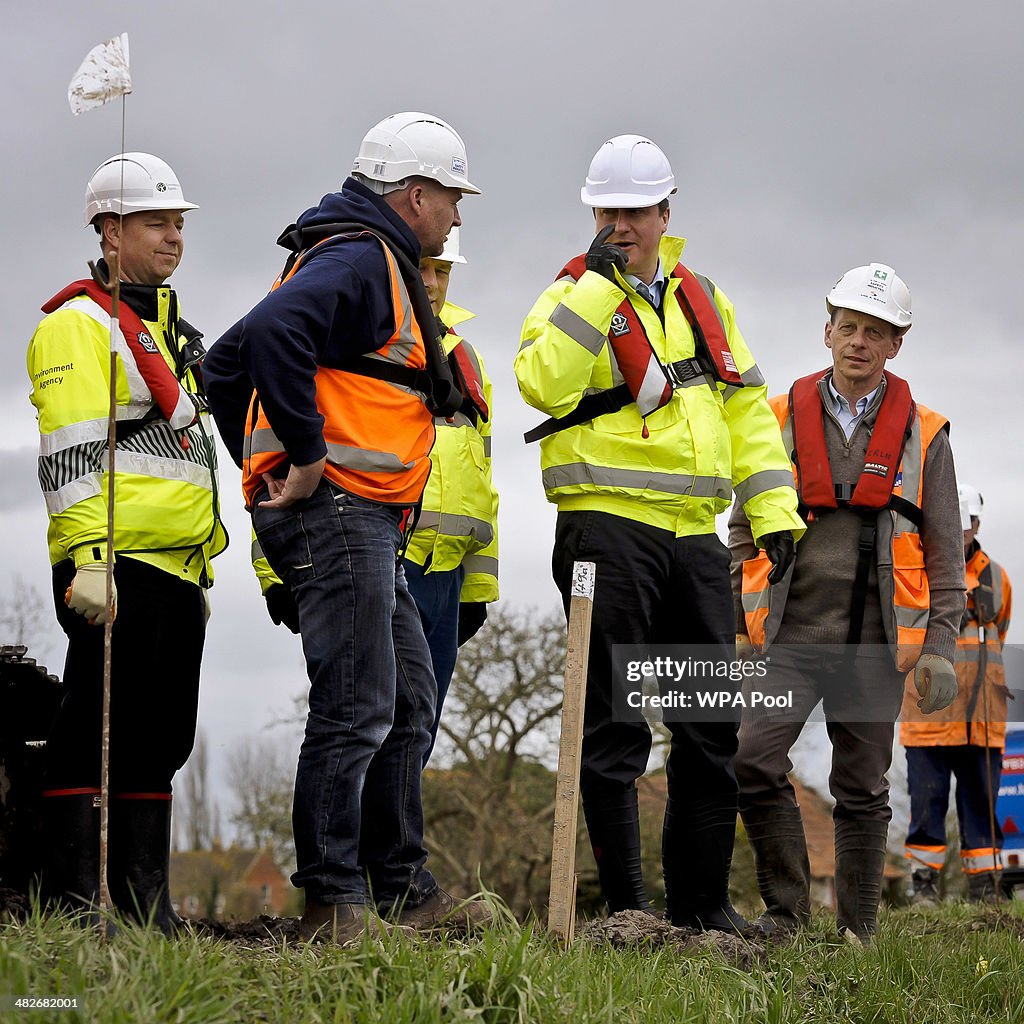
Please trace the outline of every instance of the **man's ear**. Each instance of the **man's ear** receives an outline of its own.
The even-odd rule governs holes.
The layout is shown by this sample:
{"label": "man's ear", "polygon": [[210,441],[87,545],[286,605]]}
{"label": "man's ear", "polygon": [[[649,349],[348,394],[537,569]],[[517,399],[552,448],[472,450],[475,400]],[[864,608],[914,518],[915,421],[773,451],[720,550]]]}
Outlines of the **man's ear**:
{"label": "man's ear", "polygon": [[831,321],[826,321],[824,333],[824,343],[827,348],[831,349],[831,336],[832,326]]}
{"label": "man's ear", "polygon": [[120,235],[120,227],[119,218],[115,216],[103,216],[101,223],[101,248],[105,249],[117,249],[119,245]]}

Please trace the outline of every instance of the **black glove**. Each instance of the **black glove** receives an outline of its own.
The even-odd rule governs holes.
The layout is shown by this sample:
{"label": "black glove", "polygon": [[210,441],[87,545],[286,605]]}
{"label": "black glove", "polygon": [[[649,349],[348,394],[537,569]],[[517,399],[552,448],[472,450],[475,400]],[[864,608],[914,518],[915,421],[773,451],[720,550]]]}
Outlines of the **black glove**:
{"label": "black glove", "polygon": [[297,607],[293,596],[289,588],[282,583],[275,583],[270,586],[264,594],[269,614],[275,624],[283,624],[294,634],[300,633]]}
{"label": "black glove", "polygon": [[628,259],[627,254],[619,247],[605,241],[614,232],[614,225],[608,225],[599,232],[592,243],[586,255],[585,260],[586,269],[598,273],[615,284],[615,268],[624,274]]}
{"label": "black glove", "polygon": [[457,640],[459,648],[476,634],[483,625],[487,617],[487,605],[483,602],[464,602],[459,605],[458,635]]}
{"label": "black glove", "polygon": [[781,581],[795,559],[795,546],[791,531],[782,531],[765,535],[762,539],[764,549],[773,566],[768,576],[768,583],[773,585]]}

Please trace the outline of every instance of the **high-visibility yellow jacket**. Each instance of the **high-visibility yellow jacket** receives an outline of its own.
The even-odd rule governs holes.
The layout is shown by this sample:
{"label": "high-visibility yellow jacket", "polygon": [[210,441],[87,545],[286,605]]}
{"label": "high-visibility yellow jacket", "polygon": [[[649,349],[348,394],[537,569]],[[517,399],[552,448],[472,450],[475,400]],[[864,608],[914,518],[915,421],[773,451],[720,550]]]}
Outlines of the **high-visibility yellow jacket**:
{"label": "high-visibility yellow jacket", "polygon": [[[442,339],[446,355],[461,344],[482,381],[489,417],[476,423],[461,413],[451,419],[435,418],[436,438],[430,453],[431,469],[423,495],[421,512],[406,552],[407,558],[430,571],[449,571],[465,565],[466,574],[461,593],[461,602],[491,602],[498,599],[498,555],[497,522],[498,497],[491,472],[492,388],[479,353],[456,333],[449,332]],[[445,303],[439,318],[450,328],[455,328],[475,315],[451,303]]]}
{"label": "high-visibility yellow jacket", "polygon": [[[76,566],[106,558],[108,474],[107,449],[109,400],[110,317],[92,300],[81,294],[42,319],[29,344],[27,362],[40,434],[39,477],[49,515],[48,541],[51,564],[72,558]],[[116,446],[114,544],[117,555],[127,555],[205,587],[212,582],[211,558],[227,547],[227,536],[220,519],[215,445],[208,413],[201,412],[191,427],[176,431],[154,408],[154,400],[122,338],[117,367],[117,417],[119,438]],[[200,393],[191,369],[178,370],[172,351],[179,352],[184,339],[178,334],[177,299],[171,287],[152,288],[151,310],[133,306],[166,362],[189,394]]]}
{"label": "high-visibility yellow jacket", "polygon": [[[1007,693],[1002,651],[1011,616],[1012,588],[1006,571],[977,546],[966,565],[967,605],[956,647],[955,666],[959,688],[957,697],[949,707],[926,717],[917,707],[919,697],[911,675],[906,678],[899,740],[906,746],[949,746],[972,745],[1002,748],[1005,742]],[[992,592],[979,601],[979,596],[989,584]],[[979,677],[983,658],[985,672]]]}
{"label": "high-visibility yellow jacket", "polygon": [[[561,509],[603,511],[674,532],[677,536],[713,533],[716,515],[728,508],[734,489],[750,520],[755,541],[769,533],[788,530],[799,538],[806,528],[798,515],[792,474],[776,420],[768,406],[764,381],[735,322],[733,304],[709,282],[737,370],[747,386],[740,388],[698,378],[674,392],[669,402],[643,418],[635,403],[547,437],[541,442],[542,474],[547,497]],[[662,305],[664,325],[656,310],[618,274],[617,285],[589,270],[576,281],[564,277],[547,288],[527,316],[514,366],[521,393],[528,404],[555,418],[569,414],[585,395],[612,389],[624,381],[608,340],[613,317],[625,294],[640,320],[655,353],[663,364],[695,357],[694,334],[674,295],[679,279],[668,279]],[[675,268],[686,240],[664,235],[659,251],[663,267]]]}

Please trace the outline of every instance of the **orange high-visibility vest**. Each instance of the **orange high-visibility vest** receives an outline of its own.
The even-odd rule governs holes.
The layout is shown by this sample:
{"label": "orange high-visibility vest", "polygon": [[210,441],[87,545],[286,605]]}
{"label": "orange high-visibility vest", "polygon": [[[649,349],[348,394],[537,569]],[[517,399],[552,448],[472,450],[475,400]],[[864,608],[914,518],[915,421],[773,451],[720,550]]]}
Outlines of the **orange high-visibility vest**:
{"label": "orange high-visibility vest", "polygon": [[[877,515],[892,515],[894,527],[889,558],[878,555],[877,569],[887,635],[896,639],[895,659],[898,668],[907,671],[918,661],[925,638],[930,610],[929,590],[923,549],[918,525],[896,510],[881,508]],[[761,651],[775,638],[765,630],[771,612],[776,626],[780,622],[788,587],[787,582],[769,586],[767,578],[773,566],[762,549],[757,557],[744,562],[742,574],[742,600],[745,622],[751,642]],[[948,421],[938,413],[917,404],[895,476],[884,475],[892,481],[891,494],[921,508],[926,452],[940,430],[948,428]],[[824,442],[815,435],[824,432],[824,422],[810,417],[795,445],[790,396],[782,395],[768,400],[781,426],[785,447],[793,462],[794,477],[800,490],[801,482],[798,464],[808,467],[815,463],[811,452],[821,452]],[[891,447],[892,438],[873,439],[872,447]],[[805,378],[817,389],[824,373]],[[888,385],[881,404],[892,400]]]}
{"label": "orange high-visibility vest", "polygon": [[[347,370],[318,366],[316,373],[316,407],[324,419],[323,435],[328,449],[324,477],[349,492],[380,503],[410,505],[420,500],[430,469],[429,453],[434,441],[433,418],[425,404],[425,393],[401,384]],[[364,358],[421,372],[427,367],[424,337],[413,313],[411,300],[394,257],[381,240],[390,278],[395,327],[387,342]],[[243,490],[248,508],[252,506],[254,495],[265,486],[262,475],[276,472],[287,460],[287,455],[254,392],[247,419],[243,455]],[[274,288],[284,286],[306,261],[300,257],[275,284]]]}
{"label": "orange high-visibility vest", "polygon": [[1002,653],[1004,639],[1009,628],[1012,599],[1011,584],[1005,571],[978,547],[966,565],[967,603],[954,658],[959,692],[950,707],[925,717],[917,706],[919,696],[911,678],[906,681],[903,708],[901,712],[900,741],[904,746],[951,746],[972,745],[1003,748],[1005,741],[1008,690]]}

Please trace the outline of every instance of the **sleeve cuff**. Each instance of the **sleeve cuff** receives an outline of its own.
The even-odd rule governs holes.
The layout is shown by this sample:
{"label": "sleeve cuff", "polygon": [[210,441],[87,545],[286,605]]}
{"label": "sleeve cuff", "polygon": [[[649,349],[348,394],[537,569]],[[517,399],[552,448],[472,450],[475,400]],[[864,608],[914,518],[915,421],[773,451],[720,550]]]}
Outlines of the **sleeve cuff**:
{"label": "sleeve cuff", "polygon": [[936,629],[929,628],[926,633],[922,653],[937,655],[953,663],[955,659],[957,640],[956,636],[948,630],[940,628]]}
{"label": "sleeve cuff", "polygon": [[105,540],[81,544],[72,550],[71,555],[76,569],[86,564],[101,562],[106,562],[108,546]]}

